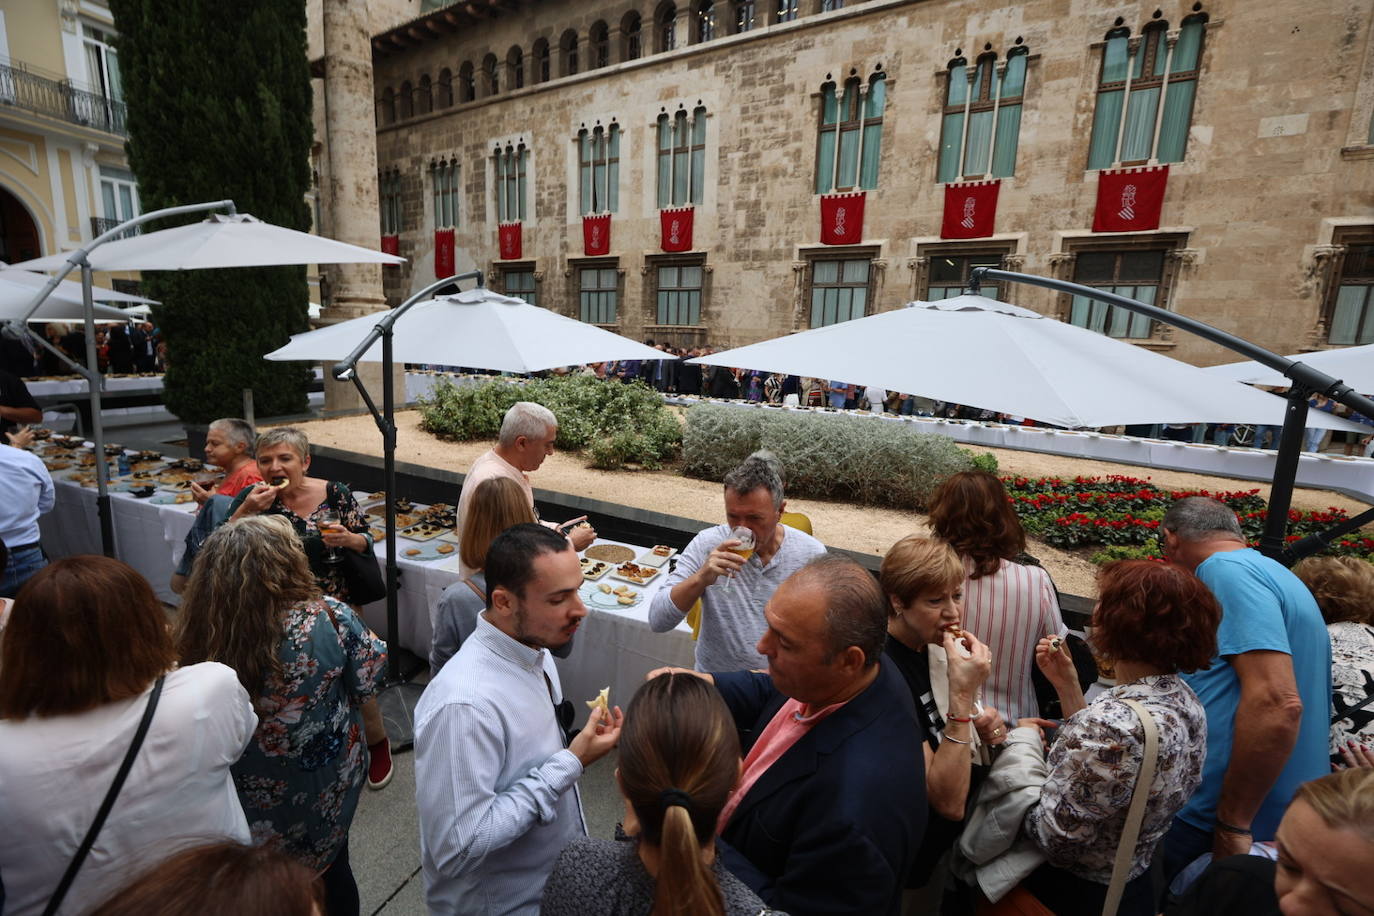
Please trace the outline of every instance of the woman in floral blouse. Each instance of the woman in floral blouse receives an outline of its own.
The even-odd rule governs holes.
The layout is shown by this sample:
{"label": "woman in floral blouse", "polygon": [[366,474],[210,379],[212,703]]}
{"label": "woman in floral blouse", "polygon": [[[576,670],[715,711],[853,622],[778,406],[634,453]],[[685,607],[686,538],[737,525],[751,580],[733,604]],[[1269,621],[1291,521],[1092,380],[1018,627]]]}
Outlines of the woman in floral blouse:
{"label": "woman in floral blouse", "polygon": [[1206,717],[1198,697],[1177,674],[1206,667],[1214,654],[1221,609],[1212,594],[1194,575],[1179,568],[1144,560],[1108,565],[1101,574],[1092,641],[1095,652],[1116,662],[1117,685],[1086,705],[1068,650],[1047,636],[1036,647],[1036,662],[1059,694],[1065,717],[1047,757],[1048,776],[1038,802],[1026,816],[1025,829],[1049,861],[1024,881],[1024,887],[1059,916],[1100,915],[1129,806],[1143,762],[1144,728],[1136,712],[1122,700],[1136,700],[1149,711],[1159,732],[1158,759],[1144,814],[1119,912],[1123,916],[1152,916],[1158,912],[1149,868],[1157,846],[1200,781],[1206,749]]}
{"label": "woman in floral blouse", "polygon": [[1303,560],[1292,570],[1313,593],[1326,623],[1332,645],[1332,716],[1330,746],[1332,765],[1343,765],[1356,747],[1374,748],[1374,564],[1355,557],[1314,557]]}
{"label": "woman in floral blouse", "polygon": [[386,651],[347,605],[322,594],[291,524],[279,517],[252,517],[223,525],[206,541],[185,592],[176,636],[182,664],[216,660],[232,667],[254,703],[259,725],[243,757],[231,770],[255,842],[273,844],[322,875],[330,916],[359,913],[359,899],[348,859],[347,834],[368,769],[360,706],[378,690]]}

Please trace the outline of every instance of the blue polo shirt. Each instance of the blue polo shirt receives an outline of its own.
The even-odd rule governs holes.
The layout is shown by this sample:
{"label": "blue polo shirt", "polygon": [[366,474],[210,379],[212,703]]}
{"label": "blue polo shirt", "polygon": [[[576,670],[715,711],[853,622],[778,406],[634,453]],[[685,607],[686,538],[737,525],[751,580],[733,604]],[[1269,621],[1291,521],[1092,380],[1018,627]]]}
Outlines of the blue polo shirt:
{"label": "blue polo shirt", "polygon": [[1240,702],[1240,681],[1227,658],[1250,651],[1267,650],[1291,655],[1297,687],[1303,706],[1299,737],[1286,765],[1251,824],[1255,841],[1272,840],[1279,822],[1298,785],[1331,772],[1328,754],[1332,668],[1330,638],[1315,600],[1303,583],[1284,566],[1250,548],[1213,554],[1197,567],[1196,574],[1211,590],[1224,609],[1218,633],[1218,654],[1209,669],[1184,676],[1205,706],[1208,724],[1208,748],[1202,783],[1178,816],[1195,827],[1211,832],[1225,772],[1230,762],[1236,710]]}

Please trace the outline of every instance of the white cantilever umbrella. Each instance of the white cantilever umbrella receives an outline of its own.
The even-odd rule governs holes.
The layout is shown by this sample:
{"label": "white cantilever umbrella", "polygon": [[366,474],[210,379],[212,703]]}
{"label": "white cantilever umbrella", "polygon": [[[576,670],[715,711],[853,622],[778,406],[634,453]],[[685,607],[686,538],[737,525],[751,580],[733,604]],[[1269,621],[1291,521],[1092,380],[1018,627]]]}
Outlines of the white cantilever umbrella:
{"label": "white cantilever umbrella", "polygon": [[[562,366],[613,360],[674,358],[665,353],[620,335],[480,287],[414,304],[393,327],[393,359],[397,362],[440,364],[514,372],[530,372]],[[265,356],[269,360],[338,361],[350,354],[389,312],[381,312],[293,336],[289,343]],[[381,342],[376,343],[363,355],[362,361],[381,362]]]}
{"label": "white cantilever umbrella", "polygon": [[[1302,362],[1342,381],[1358,392],[1374,393],[1374,344],[1286,355],[1286,359]],[[1208,367],[1205,371],[1217,377],[1259,385],[1285,387],[1291,385],[1291,380],[1257,362],[1250,360]]]}
{"label": "white cantilever umbrella", "polygon": [[[980,296],[964,295],[935,302],[912,302],[907,307],[693,359],[692,363],[755,369],[868,384],[1027,417],[1064,427],[1095,427],[1120,424],[1218,422],[1281,424],[1286,406],[1282,399],[1209,374],[1201,369],[1090,330],[1048,318],[1030,310]],[[1358,429],[1354,425],[1325,413],[1313,413],[1308,424],[1327,428]]]}
{"label": "white cantilever umbrella", "polygon": [[[249,214],[214,215],[206,220],[107,242],[91,251],[87,257],[93,271],[138,270],[178,270],[306,264],[357,263],[401,264],[404,258],[263,222]],[[48,271],[62,269],[67,263],[68,255],[59,253],[13,265],[27,270]]]}
{"label": "white cantilever umbrella", "polygon": [[[10,267],[0,261],[0,302],[21,301],[23,305],[31,305],[33,297],[47,282],[48,278],[29,271]],[[98,286],[92,286],[92,297],[95,302],[112,302],[150,305],[159,304],[154,300]],[[82,284],[64,280],[60,282],[47,301],[58,299],[80,306],[83,300]],[[83,317],[78,314],[76,319]]]}

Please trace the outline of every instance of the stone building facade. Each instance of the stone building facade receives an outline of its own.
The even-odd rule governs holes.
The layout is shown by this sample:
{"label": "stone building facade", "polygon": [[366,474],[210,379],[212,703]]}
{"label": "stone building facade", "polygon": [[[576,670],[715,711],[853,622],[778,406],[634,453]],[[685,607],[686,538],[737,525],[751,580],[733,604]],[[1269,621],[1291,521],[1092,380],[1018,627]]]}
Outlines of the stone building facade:
{"label": "stone building facade", "polygon": [[[986,264],[1084,282],[1154,301],[1282,352],[1374,341],[1374,8],[1362,0],[1292,2],[1033,0],[1012,6],[961,0],[718,0],[549,0],[516,4],[477,0],[434,11],[372,37],[381,223],[410,263],[383,273],[392,303],[434,279],[436,250],[453,230],[454,270],[483,269],[493,286],[632,336],[730,347],[959,290],[971,267]],[[1232,359],[1220,347],[1033,286],[992,289],[1007,300],[1206,365]],[[1169,166],[1157,229],[1093,231],[1103,167]],[[954,240],[941,226],[953,180],[1000,179],[994,226],[980,238]],[[822,243],[822,191],[864,191],[861,237],[839,245]],[[690,248],[668,253],[663,208],[691,205]],[[608,252],[589,254],[583,216],[610,212]],[[519,221],[521,252],[503,259],[497,225]]]}

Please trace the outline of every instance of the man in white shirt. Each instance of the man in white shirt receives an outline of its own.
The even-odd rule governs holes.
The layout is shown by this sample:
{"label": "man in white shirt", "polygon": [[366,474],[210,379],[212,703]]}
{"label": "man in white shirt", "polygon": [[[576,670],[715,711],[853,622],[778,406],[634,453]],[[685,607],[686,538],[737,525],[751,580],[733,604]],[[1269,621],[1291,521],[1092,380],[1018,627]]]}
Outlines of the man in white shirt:
{"label": "man in white shirt", "polygon": [[[553,453],[558,427],[557,417],[547,408],[534,402],[517,402],[505,414],[498,437],[498,444],[476,459],[465,477],[458,504],[456,526],[459,533],[463,530],[469,499],[479,484],[488,479],[504,476],[513,480],[524,490],[532,510],[535,503],[528,474],[538,469],[546,458]],[[596,539],[596,531],[589,525],[572,527],[567,534],[578,552],[582,551]],[[464,568],[460,570],[464,577],[469,576],[472,571]]]}
{"label": "man in white shirt", "polygon": [[0,569],[0,597],[14,597],[25,581],[47,565],[40,545],[39,516],[52,510],[55,500],[55,490],[50,474],[41,459],[27,450],[0,443],[0,540],[8,547],[8,563]]}
{"label": "man in white shirt", "polygon": [[428,908],[432,914],[537,914],[544,884],[561,850],[574,838],[587,835],[576,784],[585,768],[611,750],[618,741],[623,718],[620,710],[593,709],[583,730],[568,744],[557,710],[564,705],[558,674],[548,651],[569,641],[587,611],[577,592],[583,580],[577,556],[566,538],[547,528],[527,523],[510,529],[494,539],[486,558],[488,609],[479,616],[476,630],[427,687],[416,709],[416,794],[420,818],[422,863]]}

